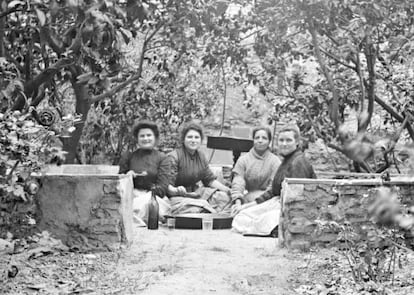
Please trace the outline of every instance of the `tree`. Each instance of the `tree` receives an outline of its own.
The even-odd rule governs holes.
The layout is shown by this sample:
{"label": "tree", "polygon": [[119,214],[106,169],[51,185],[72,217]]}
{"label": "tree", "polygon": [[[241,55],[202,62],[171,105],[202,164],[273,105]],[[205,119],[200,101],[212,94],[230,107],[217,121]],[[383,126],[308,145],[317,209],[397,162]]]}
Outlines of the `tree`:
{"label": "tree", "polygon": [[[412,99],[413,91],[412,84],[401,83],[401,81],[412,81],[413,77],[407,69],[412,65],[412,55],[413,34],[412,29],[414,4],[404,1],[323,1],[305,0],[289,1],[265,0],[256,2],[248,14],[241,18],[245,25],[254,26],[251,34],[254,38],[253,51],[260,59],[262,72],[252,77],[254,81],[274,102],[278,116],[286,112],[295,112],[301,119],[301,127],[311,139],[322,138],[333,148],[343,153],[368,172],[373,170],[365,161],[374,153],[375,146],[365,138],[377,104],[386,111],[386,123],[393,121],[400,122],[414,140],[414,131],[412,127]],[[388,154],[392,152],[402,132],[401,128],[394,128],[394,133],[383,151],[385,166],[375,168],[380,172],[389,166]],[[358,126],[352,137],[343,125],[350,108],[358,111]],[[305,77],[310,68],[316,69],[312,77]],[[293,65],[299,66],[296,70]]]}
{"label": "tree", "polygon": [[[36,0],[26,1],[11,1],[1,0],[2,13],[0,17],[0,54],[18,67],[21,75],[15,80],[23,85],[23,91],[16,91],[11,98],[14,102],[12,110],[27,110],[28,106],[37,107],[43,100],[56,107],[62,104],[62,88],[72,88],[76,104],[75,110],[82,118],[70,138],[64,141],[64,148],[67,152],[66,161],[70,163],[75,160],[77,148],[90,108],[105,99],[113,99],[119,92],[132,83],[137,88],[142,83],[149,84],[156,75],[143,82],[142,72],[147,65],[167,68],[189,54],[192,55],[196,52],[204,52],[204,64],[211,66],[219,64],[214,56],[219,51],[238,51],[237,37],[230,40],[226,37],[235,30],[225,31],[226,26],[231,23],[224,16],[228,4],[224,1],[209,4],[204,1],[142,1],[138,0],[118,1],[113,0],[45,1]],[[132,40],[137,40],[139,45],[137,63],[129,66],[125,59],[125,45]],[[155,59],[152,53],[166,47],[172,49],[168,52],[174,57],[172,61],[163,57]],[[219,26],[216,21],[221,21]]]}

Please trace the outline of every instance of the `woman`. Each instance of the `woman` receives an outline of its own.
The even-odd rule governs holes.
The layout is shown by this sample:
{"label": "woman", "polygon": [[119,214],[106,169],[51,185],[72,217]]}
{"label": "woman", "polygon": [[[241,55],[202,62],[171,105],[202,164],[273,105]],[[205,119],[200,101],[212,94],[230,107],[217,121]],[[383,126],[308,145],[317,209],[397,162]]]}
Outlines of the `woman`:
{"label": "woman", "polygon": [[233,170],[233,177],[231,190],[231,194],[234,204],[232,208],[233,213],[239,211],[243,203],[248,203],[254,201],[257,197],[261,195],[270,187],[275,174],[281,162],[278,157],[271,152],[269,147],[271,140],[271,132],[269,128],[265,127],[258,127],[253,130],[253,148],[246,154],[239,158]]}
{"label": "woman", "polygon": [[[231,199],[229,195],[230,189],[218,181],[210,169],[206,157],[199,150],[204,136],[202,128],[198,124],[192,123],[188,123],[183,128],[181,132],[181,147],[172,152],[169,156],[171,168],[170,177],[170,183],[168,187],[168,195],[170,196],[171,210],[171,214],[209,212],[211,213],[222,212],[230,209]],[[204,187],[199,186],[200,180]]]}
{"label": "woman", "polygon": [[134,190],[134,195],[133,206],[135,222],[143,226],[146,224],[148,218],[147,213],[147,207],[151,197],[151,188],[155,191],[160,208],[160,216],[165,215],[168,207],[165,201],[161,198],[165,196],[167,192],[169,180],[169,164],[167,156],[161,152],[155,149],[159,138],[159,131],[158,126],[153,122],[142,119],[133,129],[133,136],[137,138],[138,149],[131,153],[125,154],[120,163],[120,173],[125,173],[133,176]]}
{"label": "woman", "polygon": [[282,128],[279,134],[277,142],[279,154],[283,157],[282,163],[278,168],[272,183],[272,187],[251,202],[246,203],[237,208],[239,213],[235,217],[232,225],[235,230],[244,234],[269,235],[275,229],[279,222],[280,210],[280,204],[279,200],[281,192],[281,187],[282,183],[285,178],[316,178],[314,171],[302,152],[300,148],[300,132],[297,126],[289,125]]}

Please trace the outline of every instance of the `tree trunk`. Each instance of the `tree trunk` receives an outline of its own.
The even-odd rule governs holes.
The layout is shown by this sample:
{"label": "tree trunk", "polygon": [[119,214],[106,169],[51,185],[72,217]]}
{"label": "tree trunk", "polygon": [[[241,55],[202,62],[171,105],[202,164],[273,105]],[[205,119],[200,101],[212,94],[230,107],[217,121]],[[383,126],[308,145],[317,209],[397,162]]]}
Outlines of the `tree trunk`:
{"label": "tree trunk", "polygon": [[78,146],[85,124],[91,104],[89,103],[90,99],[87,84],[83,83],[78,83],[77,78],[81,73],[81,67],[71,67],[72,77],[73,77],[71,82],[74,90],[76,101],[76,113],[81,114],[81,122],[75,125],[76,129],[71,135],[70,137],[62,138],[63,146],[63,150],[67,152],[65,160],[65,164],[73,164],[75,161]]}
{"label": "tree trunk", "polygon": [[329,104],[329,109],[330,117],[335,126],[337,130],[340,124],[339,117],[339,94],[334,82],[332,75],[327,66],[322,56],[319,46],[316,30],[313,23],[310,19],[309,21],[310,26],[309,31],[312,37],[312,43],[314,47],[314,51],[319,65],[327,81],[329,86],[332,93],[332,100]]}
{"label": "tree trunk", "polygon": [[[5,56],[4,45],[4,33],[6,17],[2,17],[1,19],[0,17],[0,57],[4,57]],[[0,0],[0,5],[3,6],[3,4],[4,0]]]}

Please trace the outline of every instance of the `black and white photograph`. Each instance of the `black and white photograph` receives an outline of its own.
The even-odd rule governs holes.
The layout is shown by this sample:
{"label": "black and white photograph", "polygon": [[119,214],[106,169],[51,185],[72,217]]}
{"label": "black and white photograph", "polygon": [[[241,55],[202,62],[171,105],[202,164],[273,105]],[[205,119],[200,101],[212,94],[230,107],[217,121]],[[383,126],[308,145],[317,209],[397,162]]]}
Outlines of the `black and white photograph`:
{"label": "black and white photograph", "polygon": [[414,295],[414,1],[408,0],[0,0],[0,294],[21,295],[137,295]]}

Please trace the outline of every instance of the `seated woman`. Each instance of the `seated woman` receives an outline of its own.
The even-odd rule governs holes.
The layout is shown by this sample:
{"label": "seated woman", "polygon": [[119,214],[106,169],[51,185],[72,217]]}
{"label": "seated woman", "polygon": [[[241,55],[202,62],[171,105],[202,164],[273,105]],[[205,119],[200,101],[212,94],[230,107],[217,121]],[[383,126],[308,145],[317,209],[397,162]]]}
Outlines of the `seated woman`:
{"label": "seated woman", "polygon": [[131,153],[128,153],[123,156],[120,163],[120,173],[125,173],[133,176],[134,190],[133,209],[135,222],[144,226],[148,219],[147,212],[147,207],[151,197],[151,188],[155,191],[160,208],[160,213],[161,217],[168,213],[168,204],[161,198],[165,196],[167,192],[169,179],[169,162],[167,156],[161,152],[155,149],[159,138],[159,129],[155,123],[147,120],[141,120],[133,129],[133,136],[137,137],[138,149]]}
{"label": "seated woman", "polygon": [[[171,168],[170,177],[170,183],[168,187],[168,195],[170,196],[171,214],[208,212],[212,213],[229,211],[231,206],[230,189],[218,181],[210,169],[205,155],[199,151],[203,138],[203,130],[198,124],[192,123],[188,123],[183,128],[181,132],[181,148],[176,149],[169,155]],[[205,187],[199,186],[200,180]]]}
{"label": "seated woman", "polygon": [[282,183],[285,178],[316,178],[313,168],[301,151],[300,146],[300,132],[297,126],[293,125],[287,125],[280,130],[277,141],[279,154],[284,158],[276,173],[272,183],[272,187],[258,197],[253,202],[246,203],[237,208],[238,214],[234,217],[232,225],[234,230],[244,234],[267,235],[271,234],[279,223],[280,209],[280,201],[281,187]]}
{"label": "seated woman", "polygon": [[264,193],[266,189],[270,188],[275,174],[281,162],[278,157],[271,152],[269,146],[271,139],[271,132],[269,128],[265,127],[258,127],[253,130],[253,147],[250,151],[239,158],[233,169],[233,177],[231,190],[231,194],[234,204],[232,208],[233,213],[239,211],[242,204],[251,202]]}

